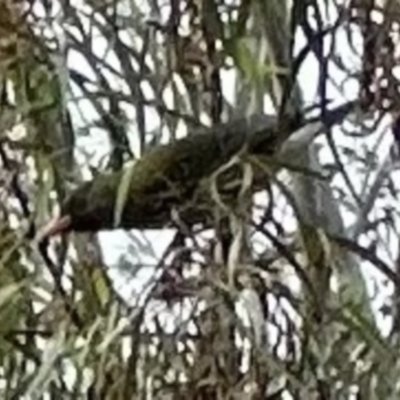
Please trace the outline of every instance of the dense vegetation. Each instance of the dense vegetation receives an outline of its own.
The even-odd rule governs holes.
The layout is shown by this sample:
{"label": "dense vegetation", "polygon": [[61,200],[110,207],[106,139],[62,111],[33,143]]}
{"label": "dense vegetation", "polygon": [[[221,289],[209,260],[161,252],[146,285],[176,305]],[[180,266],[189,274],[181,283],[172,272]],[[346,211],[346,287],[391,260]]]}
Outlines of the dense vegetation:
{"label": "dense vegetation", "polygon": [[[0,260],[0,397],[6,399],[392,399],[399,398],[400,260],[397,169],[399,152],[397,48],[400,10],[397,2],[365,0],[354,1],[210,0],[59,0],[0,0],[0,149],[1,176]],[[285,158],[254,159],[241,152],[221,168],[241,177],[237,201],[225,201],[215,176],[208,182],[214,217],[207,229],[185,226],[171,209],[171,227],[158,233],[141,231],[64,235],[39,244],[34,240],[37,230],[57,212],[61,203],[76,186],[99,173],[115,171],[161,143],[171,142],[200,128],[263,112],[276,115],[278,126],[286,126],[288,120],[317,115],[323,126],[329,108],[359,98],[360,106],[339,125],[311,140],[297,141],[286,149]],[[267,170],[265,188],[251,203],[249,193],[255,166]]]}

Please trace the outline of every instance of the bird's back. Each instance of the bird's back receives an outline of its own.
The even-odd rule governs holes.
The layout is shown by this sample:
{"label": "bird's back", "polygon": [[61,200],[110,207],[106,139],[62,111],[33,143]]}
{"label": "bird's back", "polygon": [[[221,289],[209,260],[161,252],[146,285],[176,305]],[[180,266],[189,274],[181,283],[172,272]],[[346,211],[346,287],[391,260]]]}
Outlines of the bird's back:
{"label": "bird's back", "polygon": [[197,184],[199,180],[210,175],[221,166],[226,163],[246,145],[250,153],[258,153],[271,154],[274,150],[275,140],[272,130],[276,125],[276,119],[270,116],[262,115],[256,115],[249,118],[217,126],[202,133],[197,133],[167,145],[159,146],[151,150],[135,163],[131,181],[132,189],[142,193],[158,192],[164,188],[180,185],[190,187]]}

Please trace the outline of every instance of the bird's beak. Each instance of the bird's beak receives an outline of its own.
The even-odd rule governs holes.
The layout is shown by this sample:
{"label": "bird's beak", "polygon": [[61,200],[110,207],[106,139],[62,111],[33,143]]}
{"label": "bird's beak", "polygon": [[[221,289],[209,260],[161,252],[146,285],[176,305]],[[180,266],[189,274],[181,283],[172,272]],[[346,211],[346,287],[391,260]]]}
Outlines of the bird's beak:
{"label": "bird's beak", "polygon": [[39,230],[36,236],[35,241],[39,243],[48,238],[61,233],[65,232],[70,227],[71,223],[71,218],[68,214],[63,216],[57,217],[51,220]]}

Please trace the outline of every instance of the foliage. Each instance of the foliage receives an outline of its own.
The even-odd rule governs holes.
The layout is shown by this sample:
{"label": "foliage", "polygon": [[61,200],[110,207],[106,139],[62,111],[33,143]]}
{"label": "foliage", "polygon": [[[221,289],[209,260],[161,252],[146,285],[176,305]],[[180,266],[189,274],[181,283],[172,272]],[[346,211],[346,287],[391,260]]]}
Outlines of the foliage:
{"label": "foliage", "polygon": [[[396,62],[399,12],[397,2],[361,0],[356,2],[315,1],[211,0],[130,1],[120,0],[20,1],[0,0],[1,185],[0,252],[0,392],[3,399],[147,399],[291,399],[382,399],[399,397],[399,256],[397,163],[399,134]],[[344,103],[348,97],[362,100],[359,112],[322,136],[287,150],[284,171],[277,173],[271,166],[240,153],[207,180],[215,207],[215,229],[188,229],[171,209],[171,221],[177,229],[154,233],[139,232],[65,236],[40,246],[32,240],[38,227],[53,214],[68,191],[84,179],[104,170],[114,171],[157,144],[194,132],[195,128],[262,111],[274,112],[281,124],[312,106],[322,122],[330,101]],[[234,204],[225,202],[218,185],[219,177],[235,167],[241,174],[239,197]],[[270,179],[252,205],[249,189],[255,165],[267,168]],[[126,198],[122,187],[119,203]]]}

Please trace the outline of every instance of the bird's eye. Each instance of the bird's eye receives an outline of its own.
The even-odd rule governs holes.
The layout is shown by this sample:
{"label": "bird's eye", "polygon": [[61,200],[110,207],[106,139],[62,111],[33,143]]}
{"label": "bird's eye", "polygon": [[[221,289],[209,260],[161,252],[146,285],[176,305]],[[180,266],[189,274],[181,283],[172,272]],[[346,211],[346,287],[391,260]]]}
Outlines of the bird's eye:
{"label": "bird's eye", "polygon": [[62,213],[65,214],[75,214],[85,210],[86,208],[86,200],[84,196],[77,195],[77,193],[67,197],[62,207]]}

